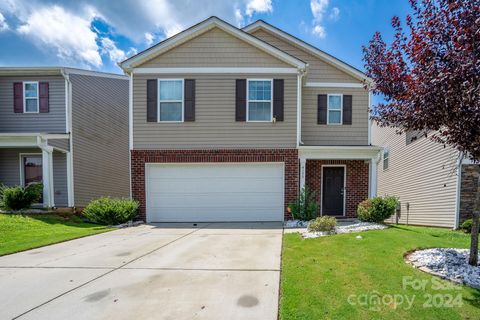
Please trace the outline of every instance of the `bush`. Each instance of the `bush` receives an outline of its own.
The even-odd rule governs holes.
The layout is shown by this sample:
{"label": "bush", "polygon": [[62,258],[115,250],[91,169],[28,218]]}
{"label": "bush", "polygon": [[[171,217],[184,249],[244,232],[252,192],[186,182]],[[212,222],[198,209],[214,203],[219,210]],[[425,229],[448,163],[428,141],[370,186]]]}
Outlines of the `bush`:
{"label": "bush", "polygon": [[26,187],[18,186],[12,187],[8,187],[2,186],[0,193],[0,206],[5,210],[11,210],[15,211],[30,208],[33,203],[37,203],[41,199],[43,187],[42,184],[34,183]]}
{"label": "bush", "polygon": [[129,199],[117,198],[103,197],[91,201],[83,211],[84,216],[88,218],[90,221],[101,224],[113,225],[125,223],[136,217],[139,206],[138,202]]}
{"label": "bush", "polygon": [[391,196],[387,196],[385,197],[375,197],[364,201],[359,204],[357,209],[357,213],[358,217],[361,221],[368,222],[382,223],[386,219],[390,218],[395,212],[397,206],[399,202],[397,197]]}
{"label": "bush", "polygon": [[335,218],[330,216],[321,216],[323,217],[319,217],[312,221],[308,224],[308,231],[313,231],[317,232],[319,231],[323,232],[334,233],[337,222]]}
{"label": "bush", "polygon": [[[467,233],[471,233],[472,229],[472,225],[473,223],[472,219],[467,219],[461,224],[460,229]],[[480,226],[479,229],[480,231]]]}
{"label": "bush", "polygon": [[304,187],[301,191],[297,199],[292,203],[290,203],[288,207],[291,213],[293,218],[305,221],[308,221],[313,219],[317,216],[318,206],[316,199],[315,193],[307,188],[309,187]]}

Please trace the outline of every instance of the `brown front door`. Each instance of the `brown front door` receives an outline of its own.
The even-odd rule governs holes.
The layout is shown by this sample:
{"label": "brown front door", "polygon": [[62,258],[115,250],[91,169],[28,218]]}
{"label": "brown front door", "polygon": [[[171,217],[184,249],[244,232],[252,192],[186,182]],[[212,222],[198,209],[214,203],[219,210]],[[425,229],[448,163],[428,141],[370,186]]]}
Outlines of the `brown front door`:
{"label": "brown front door", "polygon": [[341,166],[335,167],[329,167],[325,166],[327,167],[323,167],[322,192],[322,215],[340,216],[344,215],[344,191],[345,167]]}

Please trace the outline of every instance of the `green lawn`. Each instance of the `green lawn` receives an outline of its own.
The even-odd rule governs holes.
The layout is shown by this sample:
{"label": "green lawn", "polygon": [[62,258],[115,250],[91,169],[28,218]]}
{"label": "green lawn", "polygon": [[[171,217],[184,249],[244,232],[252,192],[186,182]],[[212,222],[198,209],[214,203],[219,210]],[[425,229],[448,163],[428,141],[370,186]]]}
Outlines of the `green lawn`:
{"label": "green lawn", "polygon": [[[404,262],[403,256],[406,252],[416,248],[439,247],[451,247],[468,248],[470,236],[445,229],[398,226],[394,226],[389,229],[331,236],[304,240],[297,234],[286,234],[284,238],[282,263],[280,315],[282,320],[293,319],[446,319],[480,319],[480,291],[463,286],[455,286],[450,282],[440,280],[414,268]],[[413,301],[410,308],[406,299]],[[357,239],[356,235],[361,235],[363,239]],[[423,280],[426,287],[420,286]],[[413,286],[411,281],[417,281]],[[396,299],[397,303],[391,300]]]}
{"label": "green lawn", "polygon": [[0,256],[3,255],[30,249],[64,241],[108,231],[112,230],[105,227],[93,224],[83,222],[80,218],[71,214],[54,215],[50,214],[42,214],[25,216],[19,215],[0,214]]}

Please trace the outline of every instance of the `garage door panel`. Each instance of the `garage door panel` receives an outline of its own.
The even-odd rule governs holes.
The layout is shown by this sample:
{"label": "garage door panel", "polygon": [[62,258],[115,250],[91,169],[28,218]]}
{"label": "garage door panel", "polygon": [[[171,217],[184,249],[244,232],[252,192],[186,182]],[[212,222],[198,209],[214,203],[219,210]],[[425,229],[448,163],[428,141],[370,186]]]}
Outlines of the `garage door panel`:
{"label": "garage door panel", "polygon": [[245,163],[240,164],[218,163],[213,164],[148,164],[146,170],[147,222],[201,221],[283,221],[283,163]]}
{"label": "garage door panel", "polygon": [[275,192],[282,192],[283,188],[283,179],[275,178],[267,178],[235,179],[236,183],[232,185],[232,180],[225,178],[221,179],[217,178],[204,178],[197,181],[184,179],[180,180],[174,179],[154,179],[150,181],[151,185],[155,186],[154,192],[162,194],[169,193],[173,190],[182,190],[182,193],[202,193],[203,190],[209,190],[210,193],[220,193],[226,190],[229,192],[248,192],[252,190],[269,190]]}
{"label": "garage door panel", "polygon": [[[267,203],[269,204],[278,202],[283,199],[274,193],[262,193],[258,194],[246,193],[239,193],[235,194],[227,193],[222,194],[217,194],[212,197],[212,194],[179,194],[161,195],[152,197],[151,203],[152,207],[158,208],[169,207],[180,207],[185,206],[196,207],[200,205],[211,207],[236,207],[241,206],[259,208]],[[245,199],[248,199],[248,203],[245,203]],[[224,205],[225,202],[229,205]]]}

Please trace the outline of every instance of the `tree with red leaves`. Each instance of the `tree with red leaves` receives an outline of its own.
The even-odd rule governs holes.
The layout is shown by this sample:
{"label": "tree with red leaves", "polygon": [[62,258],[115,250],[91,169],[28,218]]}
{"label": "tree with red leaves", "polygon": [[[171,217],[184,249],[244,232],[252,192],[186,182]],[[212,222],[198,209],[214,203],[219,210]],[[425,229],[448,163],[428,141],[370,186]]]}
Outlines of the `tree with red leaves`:
{"label": "tree with red leaves", "polygon": [[[398,17],[391,19],[395,34],[393,41],[388,47],[379,32],[375,33],[368,46],[363,48],[367,74],[374,82],[372,92],[385,96],[385,102],[378,104],[371,117],[381,126],[397,127],[400,133],[410,130],[432,132],[429,139],[456,148],[461,154],[477,162],[480,158],[480,0],[409,0],[413,13],[406,17],[408,35],[404,30]],[[479,176],[475,207],[473,215],[472,237],[469,264],[478,265],[478,232],[480,213],[480,178]]]}

